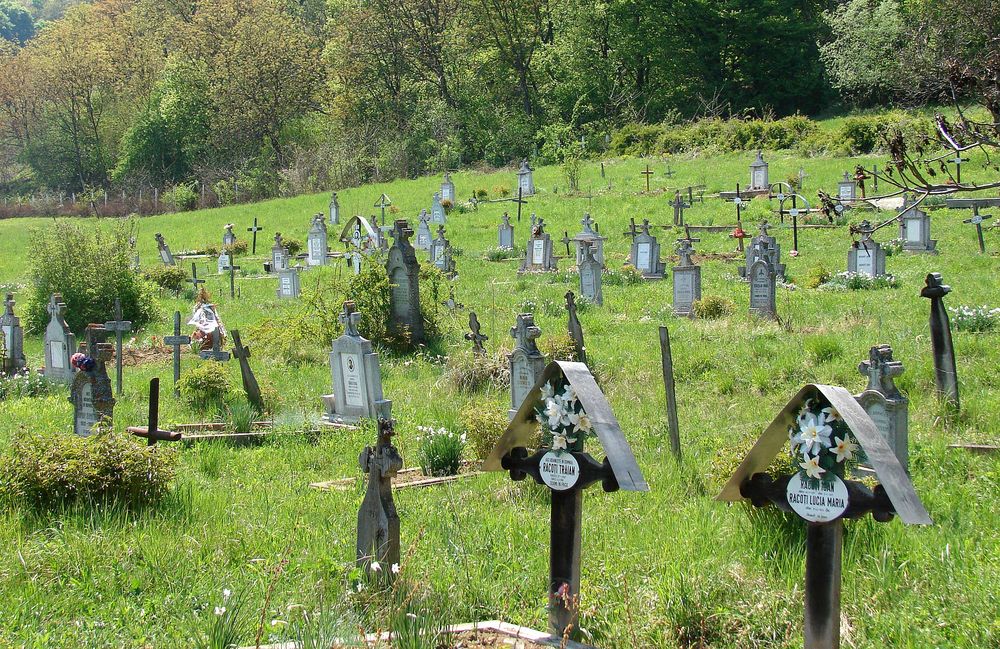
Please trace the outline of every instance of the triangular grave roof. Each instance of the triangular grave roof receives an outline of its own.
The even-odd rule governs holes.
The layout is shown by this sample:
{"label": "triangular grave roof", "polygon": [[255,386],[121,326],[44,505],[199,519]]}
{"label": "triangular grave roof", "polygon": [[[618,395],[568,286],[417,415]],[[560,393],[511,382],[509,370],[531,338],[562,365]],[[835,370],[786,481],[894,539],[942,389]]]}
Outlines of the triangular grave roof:
{"label": "triangular grave roof", "polygon": [[800,407],[810,397],[818,393],[825,397],[841,416],[860,444],[901,521],[907,524],[931,524],[932,520],[918,497],[908,476],[874,422],[849,391],[842,387],[817,384],[807,384],[795,395],[775,418],[754,445],[716,499],[722,501],[735,502],[744,500],[740,493],[741,484],[756,473],[765,471],[777,455],[788,443],[788,428],[794,424]]}
{"label": "triangular grave roof", "polygon": [[379,242],[379,236],[376,232],[371,224],[363,216],[357,215],[347,221],[343,230],[340,236],[341,243],[351,243],[353,235],[354,226],[356,222],[360,222],[364,231],[366,232],[368,237]]}
{"label": "triangular grave roof", "polygon": [[482,466],[484,471],[501,471],[501,458],[516,447],[529,447],[535,435],[538,423],[535,417],[534,405],[539,400],[542,386],[558,376],[563,376],[574,389],[585,411],[591,420],[594,430],[621,489],[628,491],[648,491],[649,487],[644,478],[632,451],[608,402],[586,364],[577,362],[555,361],[547,366],[539,379],[525,398],[497,445]]}

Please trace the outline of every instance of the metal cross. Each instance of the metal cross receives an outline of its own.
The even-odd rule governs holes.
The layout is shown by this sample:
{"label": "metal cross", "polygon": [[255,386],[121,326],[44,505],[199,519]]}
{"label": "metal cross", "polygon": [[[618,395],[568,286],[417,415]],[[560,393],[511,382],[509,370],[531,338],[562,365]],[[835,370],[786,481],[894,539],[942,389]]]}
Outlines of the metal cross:
{"label": "metal cross", "polygon": [[977,229],[978,242],[981,255],[986,253],[982,224],[984,218],[991,218],[991,215],[980,215],[978,211],[980,206],[973,204],[973,215],[971,218],[963,220],[963,223],[970,223],[975,225]]}
{"label": "metal cross", "polygon": [[256,255],[257,237],[257,233],[265,228],[258,226],[258,220],[255,216],[253,226],[247,229],[247,231],[252,233],[252,254]]}
{"label": "metal cross", "polygon": [[967,158],[962,158],[960,154],[953,159],[949,161],[954,163],[956,167],[956,183],[960,185],[961,183],[961,167],[963,162],[967,162],[970,160]]}
{"label": "metal cross", "polygon": [[120,397],[122,393],[122,357],[123,337],[124,333],[131,331],[132,325],[131,321],[123,321],[121,303],[120,298],[116,298],[115,303],[115,320],[106,322],[105,321],[104,326],[107,331],[114,332],[116,336],[116,395]]}
{"label": "metal cross", "polygon": [[[638,234],[638,230],[635,221],[634,217],[630,219],[630,225],[629,230],[623,234],[626,236],[630,236],[633,240]],[[646,222],[648,223],[648,219]]]}
{"label": "metal cross", "polygon": [[566,307],[568,314],[568,332],[574,343],[576,357],[579,362],[586,363],[586,350],[583,331],[577,315],[577,308],[575,302],[575,296],[572,291],[568,291],[565,295],[566,301]]}
{"label": "metal cross", "polygon": [[212,347],[211,351],[200,351],[199,356],[205,360],[212,360],[220,362],[224,362],[230,360],[230,353],[221,349],[221,332],[218,327],[211,333]]}
{"label": "metal cross", "polygon": [[379,201],[374,204],[373,207],[381,208],[381,225],[385,227],[385,214],[386,208],[392,205],[391,199],[383,192],[380,197]]}
{"label": "metal cross", "polygon": [[[674,200],[671,204],[674,209],[674,225],[679,226],[684,224],[684,218],[683,213],[684,209],[690,207],[690,203],[686,203],[682,200],[680,189],[675,192]],[[692,190],[689,186],[689,192]]]}
{"label": "metal cross", "polygon": [[645,176],[646,190],[647,194],[650,190],[650,178],[654,173],[650,168],[647,163],[645,171],[640,172],[640,174]]}
{"label": "metal cross", "polygon": [[168,346],[173,347],[174,390],[175,397],[179,397],[179,389],[177,386],[180,376],[180,349],[182,345],[186,345],[191,343],[191,337],[186,335],[181,335],[181,315],[179,311],[175,311],[174,318],[174,332],[172,336],[168,336],[164,338],[164,343]]}
{"label": "metal cross", "polygon": [[564,237],[558,241],[565,243],[567,257],[569,257],[571,253],[570,252],[570,242],[574,240],[568,237],[568,232],[564,230]]}
{"label": "metal cross", "polygon": [[518,189],[518,195],[516,200],[518,212],[517,213],[517,220],[520,224],[521,219],[522,206],[528,203],[523,198],[523,188],[519,186]]}
{"label": "metal cross", "polygon": [[668,163],[666,170],[664,171],[664,175],[668,178],[672,178],[675,174],[675,172]]}
{"label": "metal cross", "polygon": [[473,343],[473,353],[477,356],[484,356],[486,353],[483,343],[490,338],[480,332],[480,324],[475,312],[470,312],[469,317],[469,323],[470,331],[464,335],[465,339]]}
{"label": "metal cross", "polygon": [[196,265],[193,261],[192,264],[192,278],[185,280],[192,285],[195,295],[197,295],[198,291],[198,285],[206,283],[204,279],[198,279]]}

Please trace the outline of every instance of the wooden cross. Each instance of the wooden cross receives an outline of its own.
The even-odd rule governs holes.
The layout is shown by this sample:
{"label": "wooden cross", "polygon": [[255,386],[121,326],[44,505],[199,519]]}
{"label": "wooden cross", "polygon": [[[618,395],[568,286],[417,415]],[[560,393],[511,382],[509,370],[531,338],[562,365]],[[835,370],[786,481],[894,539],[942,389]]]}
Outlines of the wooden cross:
{"label": "wooden cross", "polygon": [[675,172],[668,163],[667,166],[666,170],[664,171],[664,175],[668,178],[672,178],[675,174]]}
{"label": "wooden cross", "polygon": [[471,331],[464,335],[465,339],[473,343],[473,353],[477,356],[485,356],[486,352],[483,343],[490,338],[480,332],[480,324],[475,312],[470,312],[469,317],[469,326]]}
{"label": "wooden cross", "polygon": [[[685,203],[681,196],[680,189],[675,192],[674,200],[671,204],[674,210],[674,225],[679,226],[684,224],[684,218],[683,213],[684,209],[690,207],[690,203]],[[689,186],[689,192],[692,190]]]}
{"label": "wooden cross", "polygon": [[395,435],[394,422],[387,413],[385,417],[380,416],[378,420],[378,437],[375,447],[365,447],[359,458],[360,469],[368,475],[367,490],[358,514],[356,556],[357,564],[367,575],[371,575],[372,562],[378,562],[382,568],[378,573],[384,580],[392,580],[394,575],[393,566],[400,563],[400,523],[392,495],[392,479],[403,466],[403,459],[391,442],[391,437]]}
{"label": "wooden cross", "polygon": [[122,357],[123,337],[124,333],[131,331],[132,325],[131,321],[124,321],[122,317],[122,311],[120,298],[116,298],[115,303],[115,320],[103,323],[105,330],[116,333],[116,395],[120,397],[122,393],[122,366],[123,361]]}
{"label": "wooden cross", "polygon": [[258,226],[258,220],[255,216],[253,226],[247,229],[247,231],[252,233],[252,254],[256,256],[257,237],[257,233],[265,228]]}
{"label": "wooden cross", "polygon": [[624,233],[625,236],[629,236],[634,240],[638,233],[638,229],[636,225],[634,217],[630,219],[630,227],[628,231]]}
{"label": "wooden cross", "polygon": [[381,225],[385,227],[385,214],[386,208],[392,205],[390,198],[383,192],[380,197],[379,201],[374,204],[373,207],[381,208]]}
{"label": "wooden cross", "polygon": [[961,183],[961,167],[963,162],[967,162],[970,160],[968,158],[964,158],[959,154],[953,159],[949,161],[956,165],[956,183],[960,185]]}
{"label": "wooden cross", "polygon": [[579,362],[586,363],[586,350],[582,326],[578,318],[577,309],[575,302],[575,296],[572,291],[568,291],[565,295],[566,303],[566,308],[568,315],[568,332],[570,337],[573,341],[576,358]]}
{"label": "wooden cross", "polygon": [[217,328],[210,334],[212,342],[212,349],[208,351],[202,351],[198,353],[201,359],[208,360],[213,360],[219,362],[224,362],[230,360],[230,353],[221,349],[221,331],[219,327],[215,327]]}
{"label": "wooden cross", "polygon": [[236,271],[240,270],[242,267],[235,265],[234,261],[235,255],[231,253],[230,260],[227,269],[229,271],[230,289],[230,293],[231,299],[235,299],[235,275]]}
{"label": "wooden cross", "polygon": [[231,333],[234,345],[232,355],[239,361],[243,386],[249,402],[256,410],[258,414],[263,413],[265,409],[263,403],[259,385],[249,365],[249,359],[251,355],[250,347],[245,347],[242,343],[238,329],[233,329]]}
{"label": "wooden cross", "polygon": [[982,223],[985,218],[990,218],[990,215],[980,215],[978,212],[979,206],[976,204],[973,205],[973,216],[969,219],[963,220],[963,223],[970,223],[976,225],[980,254],[986,254]]}
{"label": "wooden cross", "polygon": [[650,168],[647,163],[645,171],[640,172],[640,174],[645,176],[646,190],[647,194],[650,190],[650,178],[654,173]]}
{"label": "wooden cross", "polygon": [[[518,189],[518,195],[514,202],[518,203],[517,204],[517,221],[519,224],[521,220],[522,206],[528,203],[523,199],[523,188],[519,186]],[[533,223],[534,221],[534,214],[533,217]]]}
{"label": "wooden cross", "polygon": [[174,318],[174,328],[173,335],[165,337],[163,342],[168,346],[173,347],[174,392],[175,397],[179,396],[178,382],[180,377],[180,366],[181,354],[180,349],[182,345],[186,345],[191,343],[191,337],[186,335],[181,335],[181,315],[179,311],[175,311]]}
{"label": "wooden cross", "polygon": [[154,377],[150,380],[148,414],[148,424],[144,427],[128,427],[126,431],[139,437],[147,439],[147,446],[153,446],[159,441],[180,441],[182,438],[182,433],[163,430],[158,428],[159,378]]}
{"label": "wooden cross", "polygon": [[198,293],[198,285],[206,283],[204,279],[198,279],[196,265],[193,261],[192,264],[192,277],[184,281],[192,284],[193,290],[196,297]]}
{"label": "wooden cross", "polygon": [[571,253],[570,250],[570,242],[575,240],[568,237],[568,231],[564,231],[564,237],[558,241],[565,243],[567,257],[569,257]]}

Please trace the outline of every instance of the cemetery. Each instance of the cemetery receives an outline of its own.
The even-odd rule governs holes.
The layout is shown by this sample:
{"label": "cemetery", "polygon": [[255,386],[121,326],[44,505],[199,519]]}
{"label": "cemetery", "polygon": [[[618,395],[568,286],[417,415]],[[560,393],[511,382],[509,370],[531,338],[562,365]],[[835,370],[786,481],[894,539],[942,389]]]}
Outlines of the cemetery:
{"label": "cemetery", "polygon": [[[205,639],[225,637],[236,647],[499,647],[541,648],[997,646],[996,601],[1000,594],[1000,420],[995,416],[1000,364],[1000,228],[995,227],[996,193],[861,209],[862,188],[845,170],[884,164],[882,157],[801,157],[786,149],[696,156],[586,159],[572,191],[560,167],[522,158],[488,172],[453,169],[411,180],[347,187],[268,202],[129,220],[80,220],[88,230],[134,229],[134,253],[123,236],[122,271],[148,293],[141,300],[122,288],[107,294],[57,277],[35,290],[40,265],[28,253],[38,232],[63,228],[64,219],[0,219],[0,512],[0,646],[77,646],[226,647]],[[91,485],[77,494],[53,475],[43,488],[29,480],[69,457],[103,458],[127,485],[128,505]],[[854,204],[837,223],[807,228],[808,204],[820,190]],[[992,178],[972,151],[962,171],[964,180]],[[468,206],[460,196],[502,184],[508,192]],[[179,276],[176,289],[154,282],[166,271]],[[807,189],[775,184],[802,173]]]}

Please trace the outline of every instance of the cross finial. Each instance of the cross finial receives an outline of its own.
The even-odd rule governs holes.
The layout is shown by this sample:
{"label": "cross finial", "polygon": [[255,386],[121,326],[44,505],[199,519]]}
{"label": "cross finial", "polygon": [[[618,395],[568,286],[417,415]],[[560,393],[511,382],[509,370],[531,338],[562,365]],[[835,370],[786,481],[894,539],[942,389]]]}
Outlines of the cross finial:
{"label": "cross finial", "polygon": [[594,222],[590,214],[589,213],[585,213],[584,217],[581,221],[581,223],[584,227],[584,231],[587,232],[592,231],[591,226]]}
{"label": "cross finial", "polygon": [[538,351],[535,340],[541,336],[541,329],[535,325],[533,315],[529,313],[525,313],[517,315],[517,320],[515,326],[511,328],[510,334],[515,338],[517,346],[530,353]]}
{"label": "cross finial", "polygon": [[437,230],[437,234],[439,239],[444,239],[446,231],[444,225],[439,225],[439,226]]}
{"label": "cross finial", "polygon": [[345,326],[344,335],[349,336],[356,337],[360,336],[358,329],[361,320],[362,314],[356,310],[356,306],[354,301],[346,301],[343,306],[343,310],[338,317],[339,322]]}
{"label": "cross finial", "polygon": [[407,221],[404,219],[398,219],[394,222],[394,226],[390,234],[398,246],[408,242],[409,237],[413,235],[413,230],[408,225]]}
{"label": "cross finial", "polygon": [[279,247],[282,246],[282,236],[280,232],[276,232],[274,237],[275,245]]}
{"label": "cross finial", "polygon": [[52,319],[61,320],[65,307],[65,303],[62,302],[62,297],[60,293],[52,293],[49,303],[46,309]]}
{"label": "cross finial", "polygon": [[426,223],[430,221],[430,216],[426,209],[422,209],[418,217],[419,221]]}
{"label": "cross finial", "polygon": [[870,348],[869,359],[860,363],[858,369],[860,374],[867,377],[869,382],[867,389],[876,391],[888,396],[895,396],[900,394],[894,383],[894,378],[902,374],[904,370],[902,363],[893,359],[891,345],[880,345]]}
{"label": "cross finial", "polygon": [[768,236],[768,230],[772,227],[765,219],[759,226],[761,236],[764,237]]}
{"label": "cross finial", "polygon": [[470,332],[465,334],[465,339],[473,343],[473,350],[474,354],[481,355],[485,354],[484,342],[489,339],[487,335],[481,334],[479,321],[475,312],[470,312],[469,321]]}
{"label": "cross finial", "polygon": [[650,221],[647,219],[643,219],[642,225],[640,226],[643,234],[649,236],[650,234]]}
{"label": "cross finial", "polygon": [[676,250],[680,258],[679,263],[680,266],[692,266],[693,264],[692,257],[694,250],[692,243],[689,239],[681,239],[676,243],[678,244]]}
{"label": "cross finial", "polygon": [[13,308],[15,305],[14,294],[10,292],[6,294],[5,305],[5,315],[14,316]]}
{"label": "cross finial", "polygon": [[509,226],[510,224],[510,218],[509,213],[505,212],[502,216],[502,221],[505,226]]}

